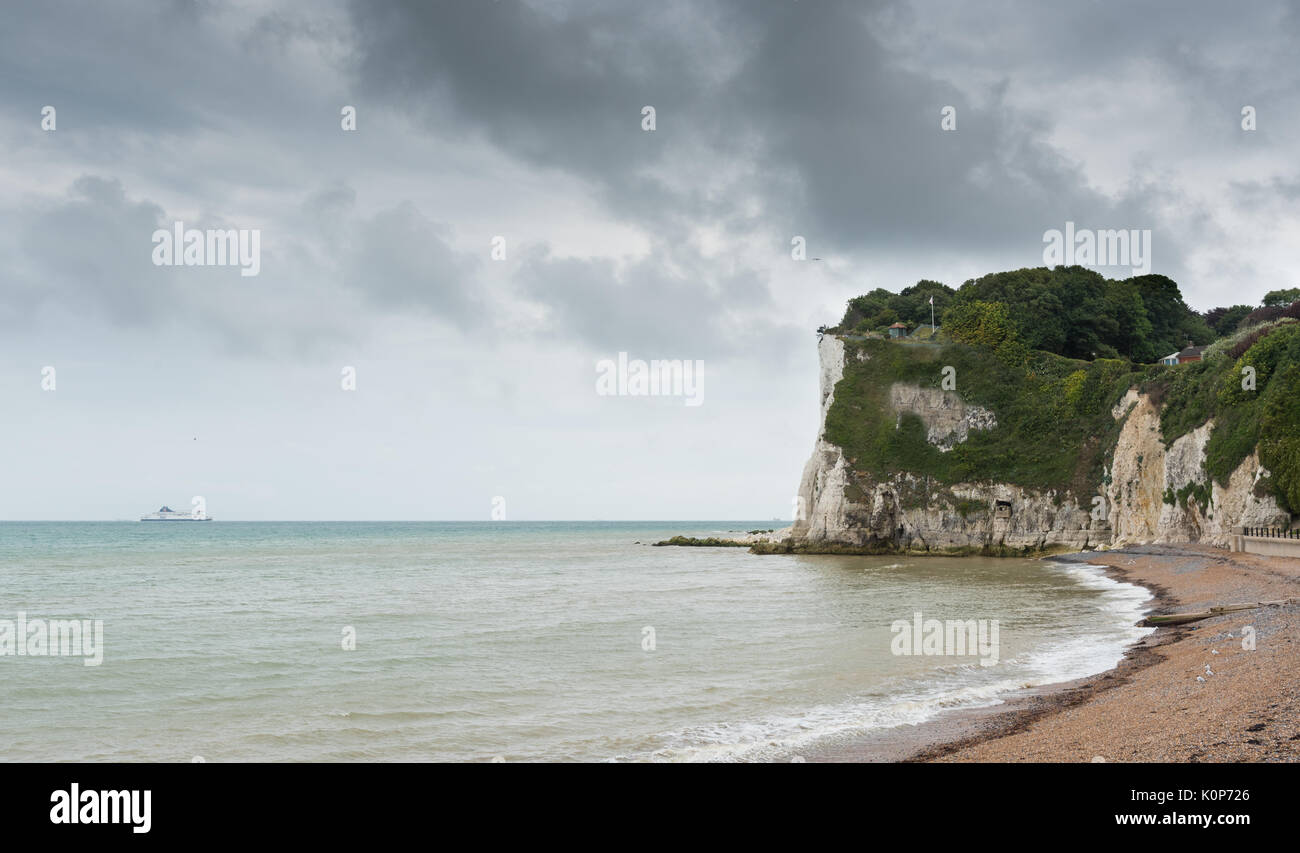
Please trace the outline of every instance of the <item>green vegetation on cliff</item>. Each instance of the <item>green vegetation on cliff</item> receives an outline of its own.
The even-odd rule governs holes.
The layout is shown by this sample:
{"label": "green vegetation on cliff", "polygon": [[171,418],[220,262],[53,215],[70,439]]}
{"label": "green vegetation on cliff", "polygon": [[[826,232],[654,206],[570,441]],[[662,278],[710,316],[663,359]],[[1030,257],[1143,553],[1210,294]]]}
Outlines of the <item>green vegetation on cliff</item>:
{"label": "green vegetation on cliff", "polygon": [[1206,448],[1206,470],[1216,481],[1225,486],[1231,474],[1254,449],[1259,449],[1260,461],[1272,476],[1262,485],[1275,494],[1280,504],[1294,512],[1300,511],[1300,323],[1282,321],[1242,337],[1236,345],[1203,361],[1159,374],[1142,388],[1163,403],[1162,436],[1168,444],[1214,417],[1215,425]]}
{"label": "green vegetation on cliff", "polygon": [[850,300],[839,328],[846,332],[882,331],[895,322],[902,322],[912,329],[923,324],[930,324],[932,315],[930,297],[934,297],[933,314],[935,318],[941,317],[956,292],[952,288],[937,282],[924,280],[896,294],[879,287],[867,294]]}
{"label": "green vegetation on cliff", "polygon": [[[1133,370],[1128,362],[1104,359],[1088,362],[1025,349],[1023,363],[1009,363],[996,356],[996,348],[953,343],[940,347],[908,346],[882,340],[846,341],[846,366],[826,420],[825,438],[843,448],[853,468],[879,479],[901,472],[928,477],[941,486],[973,481],[996,481],[1043,489],[1072,490],[1079,495],[1095,493],[1103,475],[1102,463],[1119,433],[1109,409],[1128,386]],[[992,410],[998,422],[992,430],[972,430],[966,440],[944,453],[927,441],[925,426],[916,414],[897,415],[890,406],[890,388],[895,382],[942,389],[946,366],[954,369],[955,390],[965,402]]]}
{"label": "green vegetation on cliff", "polygon": [[884,331],[891,323],[902,321],[911,328],[931,322],[929,298],[933,296],[935,315],[944,326],[952,321],[953,312],[972,303],[995,303],[1003,305],[1018,338],[1028,347],[1074,358],[1120,357],[1143,363],[1152,362],[1191,343],[1208,344],[1216,335],[1205,319],[1185,304],[1176,283],[1162,275],[1142,275],[1123,280],[1107,279],[1089,268],[1059,266],[1051,269],[1039,267],[990,274],[968,281],[956,290],[934,281],[922,281],[895,294],[880,288],[850,301],[840,325],[831,331],[853,334]]}
{"label": "green vegetation on cliff", "polygon": [[[983,480],[1072,494],[1085,506],[1101,487],[1121,426],[1110,413],[1129,388],[1137,387],[1161,407],[1161,434],[1166,446],[1212,419],[1215,423],[1206,450],[1206,472],[1222,485],[1255,449],[1271,475],[1256,486],[1294,513],[1300,510],[1300,324],[1286,318],[1300,314],[1300,303],[1251,311],[1233,328],[1245,305],[1198,315],[1185,305],[1175,283],[1162,276],[1142,276],[1120,282],[1106,280],[1086,269],[1058,267],[1054,270],[1024,270],[981,277],[944,296],[947,304],[937,342],[921,344],[846,336],[845,368],[826,419],[825,438],[843,449],[856,476],[879,480],[904,472],[926,480],[930,488]],[[990,430],[971,429],[966,440],[945,453],[928,441],[922,418],[890,407],[890,388],[897,383],[944,390],[946,377],[963,402],[992,410],[998,424]],[[1136,363],[1158,358],[1192,341],[1203,345],[1215,336],[1210,320],[1229,333],[1206,351],[1206,360],[1177,366]],[[857,332],[886,315],[865,313],[885,301],[879,291],[850,302],[845,322],[858,318]],[[1169,503],[1209,505],[1210,489],[1202,485],[1166,495]],[[924,281],[908,293],[905,307],[943,286]],[[1127,358],[1086,357],[1120,352]]]}

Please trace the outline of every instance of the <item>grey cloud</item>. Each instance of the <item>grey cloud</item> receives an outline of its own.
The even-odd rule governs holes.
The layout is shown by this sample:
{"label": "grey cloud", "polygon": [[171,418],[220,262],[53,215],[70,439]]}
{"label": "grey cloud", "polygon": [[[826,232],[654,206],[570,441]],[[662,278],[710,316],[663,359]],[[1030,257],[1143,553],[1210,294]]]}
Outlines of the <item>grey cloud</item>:
{"label": "grey cloud", "polygon": [[344,277],[347,284],[377,303],[399,309],[416,308],[426,310],[463,328],[480,326],[489,318],[482,292],[477,289],[473,278],[478,264],[464,253],[455,251],[449,246],[450,228],[427,219],[408,201],[395,208],[382,211],[359,225],[354,250],[346,263]]}
{"label": "grey cloud", "polygon": [[57,301],[73,311],[101,311],[115,323],[123,325],[145,325],[181,296],[176,287],[167,286],[165,272],[151,263],[151,234],[164,225],[162,208],[150,202],[129,200],[120,182],[96,176],[82,176],[73,183],[64,200],[38,205],[21,215],[21,247],[32,275],[26,282],[7,277],[8,285],[0,295],[30,307],[41,301]]}
{"label": "grey cloud", "polygon": [[[1271,61],[1252,68],[1249,48],[1270,59],[1284,50],[1296,7],[1260,6],[1246,12],[1151,3],[1114,10],[1092,4],[1050,13],[1033,4],[1006,3],[972,9],[949,3],[751,2],[589,4],[500,0],[489,3],[354,3],[342,9],[277,6],[234,27],[209,5],[73,7],[55,3],[16,9],[0,38],[0,69],[10,81],[7,103],[59,99],[61,127],[95,130],[115,156],[130,154],[112,130],[227,141],[216,168],[186,170],[169,161],[160,178],[175,191],[195,193],[214,211],[243,181],[267,193],[300,194],[314,154],[334,154],[336,174],[351,165],[342,135],[296,129],[309,121],[333,129],[342,92],[298,91],[317,62],[351,73],[364,114],[380,106],[420,116],[433,139],[486,140],[522,162],[579,176],[614,217],[641,227],[661,253],[681,245],[700,223],[723,229],[724,238],[761,236],[779,258],[793,233],[807,236],[813,254],[842,254],[860,267],[878,256],[911,257],[920,277],[932,252],[1008,258],[1008,265],[1038,262],[1041,232],[1071,218],[1083,226],[1154,227],[1163,271],[1179,277],[1181,257],[1211,226],[1161,174],[1139,172],[1130,188],[1114,198],[1094,191],[1083,169],[1050,144],[1056,112],[1030,113],[1012,103],[1015,90],[1078,79],[1140,59],[1179,85],[1176,91],[1201,105],[1193,124],[1221,145],[1249,145],[1219,113],[1235,114],[1239,91],[1253,88],[1270,110],[1262,128],[1277,127],[1297,73]],[[474,280],[483,265],[451,249],[451,217],[400,204],[362,220],[346,190],[306,214],[334,269],[313,269],[310,274],[336,278],[382,310],[420,310],[463,327],[490,311],[491,299]],[[689,329],[688,314],[712,303],[673,276],[720,281],[727,265],[677,249],[673,260],[622,272],[666,315]],[[590,337],[601,328],[583,314],[583,304],[566,301],[567,291],[538,286],[557,268],[554,260],[532,262],[518,284],[569,327]],[[80,298],[104,306],[122,322],[160,309],[125,283]],[[973,99],[951,79],[969,67],[992,74]],[[1284,199],[1292,176],[1258,184],[1253,200]],[[109,69],[96,67],[104,43],[132,45]],[[659,110],[657,131],[642,132],[638,110],[649,102]],[[958,132],[939,130],[939,108],[958,107]],[[73,252],[50,270],[67,287],[77,261]],[[284,151],[303,144],[301,171],[282,171]],[[1120,103],[1143,104],[1142,80],[1115,94]],[[510,204],[510,189],[484,176],[484,189]],[[260,127],[260,135],[241,143],[228,126]],[[90,215],[86,198],[77,210],[45,211],[48,216]],[[282,235],[281,252],[314,254]],[[119,199],[125,221],[148,214]]]}
{"label": "grey cloud", "polygon": [[[1041,117],[1018,115],[996,98],[990,107],[970,106],[952,85],[900,67],[871,29],[873,6],[844,2],[713,3],[661,13],[642,4],[603,5],[598,12],[573,4],[556,13],[526,3],[442,5],[351,6],[357,32],[359,84],[373,97],[424,110],[427,122],[476,128],[501,147],[536,164],[563,168],[593,182],[615,214],[667,235],[700,218],[787,235],[802,234],[828,251],[861,252],[1035,246],[1044,229],[1059,224],[1063,214],[1105,222],[1137,222],[1151,217],[1136,198],[1112,200],[1092,191],[1077,167],[1043,141],[1050,129]],[[691,185],[738,163],[746,166],[742,177],[712,196]],[[643,101],[659,109],[659,130],[641,132],[637,110]],[[938,111],[951,103],[959,108],[959,132],[941,133]],[[764,201],[759,216],[737,217],[743,199],[752,193]],[[660,160],[670,151],[677,155],[670,168]]]}
{"label": "grey cloud", "polygon": [[[30,322],[44,306],[75,316],[88,328],[104,323],[137,335],[186,328],[195,339],[207,335],[229,351],[250,354],[301,346],[311,337],[340,334],[339,329],[282,322],[294,309],[281,303],[292,291],[291,283],[275,275],[265,244],[262,248],[263,277],[243,277],[235,266],[213,267],[156,266],[152,259],[154,230],[172,228],[176,220],[155,203],[131,198],[119,180],[88,174],[75,180],[61,199],[37,201],[10,213],[19,223],[21,265],[4,280],[0,298],[13,322]],[[185,222],[186,228],[234,228],[238,226],[215,219]]]}
{"label": "grey cloud", "polygon": [[319,257],[312,261],[315,276],[335,277],[358,298],[386,311],[415,312],[436,317],[461,329],[480,329],[490,322],[492,298],[479,281],[482,265],[479,258],[452,248],[453,230],[450,225],[434,221],[408,201],[367,216],[359,212],[357,191],[347,183],[335,183],[312,192],[300,206],[301,221],[286,224],[319,249]]}
{"label": "grey cloud", "polygon": [[[474,283],[475,261],[453,250],[444,239],[448,229],[429,220],[408,202],[364,218],[355,212],[355,192],[343,184],[317,192],[300,207],[306,228],[295,222],[275,223],[262,234],[260,276],[244,278],[234,267],[170,267],[154,265],[152,234],[157,228],[171,229],[176,219],[152,201],[131,198],[119,180],[89,175],[76,179],[62,198],[30,202],[7,213],[17,224],[15,247],[21,258],[0,281],[0,309],[16,323],[49,303],[93,322],[103,318],[113,325],[138,330],[180,324],[213,336],[228,349],[238,352],[308,351],[332,339],[348,339],[359,332],[354,304],[365,301],[391,312],[421,312],[462,328],[476,328],[490,316]],[[211,215],[200,221],[185,221],[186,228],[241,228]]]}
{"label": "grey cloud", "polygon": [[722,270],[716,262],[704,259],[687,250],[659,246],[645,257],[619,265],[608,259],[555,258],[543,247],[534,248],[522,259],[517,278],[521,294],[546,306],[548,333],[563,338],[577,339],[598,350],[640,352],[656,358],[711,358],[742,353],[757,361],[780,349],[776,342],[788,343],[787,330],[771,320],[772,299],[765,277],[750,269]]}
{"label": "grey cloud", "polygon": [[1246,205],[1259,206],[1282,202],[1292,203],[1300,201],[1300,178],[1292,179],[1273,178],[1269,181],[1237,182],[1231,185],[1237,203]]}
{"label": "grey cloud", "polygon": [[[201,88],[193,82],[200,72],[215,71],[222,53],[220,41],[203,29],[199,3],[67,4],[53,2],[12,6],[5,10],[5,26],[0,29],[0,79],[6,80],[0,99],[10,107],[34,112],[46,103],[57,106],[61,129],[89,132],[105,128],[148,128],[156,132],[192,131],[204,126],[202,103],[176,96],[177,89]],[[229,86],[211,85],[212,94],[221,98]],[[222,78],[213,73],[212,83]]]}

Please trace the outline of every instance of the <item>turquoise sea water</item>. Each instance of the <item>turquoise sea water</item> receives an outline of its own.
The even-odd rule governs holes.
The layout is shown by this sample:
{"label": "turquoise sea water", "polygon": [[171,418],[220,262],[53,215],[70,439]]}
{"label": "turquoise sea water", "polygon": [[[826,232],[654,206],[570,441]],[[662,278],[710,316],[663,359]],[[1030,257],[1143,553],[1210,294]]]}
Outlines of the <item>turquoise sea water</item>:
{"label": "turquoise sea water", "polygon": [[[1087,675],[1113,666],[1137,637],[1146,591],[1109,580],[1092,568],[1043,561],[882,557],[753,556],[744,549],[650,547],[646,544],[676,534],[703,536],[776,526],[774,522],[215,523],[0,523],[0,620],[79,619],[103,622],[103,662],[85,667],[82,657],[0,654],[0,760],[243,761],[788,760],[806,750],[931,718],[945,708],[991,704],[1005,690]],[[976,657],[891,654],[891,622],[924,618],[999,620],[998,663],[982,667]],[[355,631],[355,650],[342,648],[347,630]]]}

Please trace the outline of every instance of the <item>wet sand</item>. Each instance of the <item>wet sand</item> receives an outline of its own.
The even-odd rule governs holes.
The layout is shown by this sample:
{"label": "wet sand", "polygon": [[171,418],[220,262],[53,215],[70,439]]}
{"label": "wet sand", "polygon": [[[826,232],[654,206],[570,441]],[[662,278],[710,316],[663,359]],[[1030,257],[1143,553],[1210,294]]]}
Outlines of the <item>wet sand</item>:
{"label": "wet sand", "polygon": [[[840,761],[1045,762],[1247,762],[1300,760],[1300,604],[1230,613],[1181,626],[1161,627],[1131,649],[1118,667],[1090,678],[1012,694],[1003,705],[974,711],[956,711],[924,724],[825,749],[807,760]],[[1300,560],[1233,553],[1207,546],[1142,546],[1066,557],[1109,567],[1111,576],[1143,586],[1154,593],[1153,614],[1194,611],[1214,605],[1300,597]],[[1248,629],[1254,629],[1254,649],[1242,648]]]}

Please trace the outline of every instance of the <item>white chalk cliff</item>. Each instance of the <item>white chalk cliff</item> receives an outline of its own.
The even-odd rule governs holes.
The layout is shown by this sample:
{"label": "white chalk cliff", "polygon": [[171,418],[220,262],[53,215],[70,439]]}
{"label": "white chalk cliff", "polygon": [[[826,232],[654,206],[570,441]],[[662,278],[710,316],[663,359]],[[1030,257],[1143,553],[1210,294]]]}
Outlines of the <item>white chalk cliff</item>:
{"label": "white chalk cliff", "polygon": [[[820,340],[821,420],[816,443],[801,478],[791,544],[809,550],[864,549],[939,550],[988,549],[1082,549],[1134,543],[1197,542],[1226,545],[1233,526],[1287,524],[1290,517],[1271,496],[1256,495],[1256,483],[1265,474],[1254,452],[1231,475],[1227,488],[1211,481],[1205,470],[1205,450],[1213,425],[1209,422],[1165,447],[1161,437],[1159,413],[1149,398],[1132,389],[1111,413],[1124,423],[1113,455],[1107,465],[1109,480],[1096,495],[1078,496],[993,482],[965,483],[939,487],[924,478],[901,472],[882,482],[855,472],[842,449],[824,439],[826,419],[845,366],[845,344],[831,334]],[[964,402],[956,392],[896,383],[890,387],[889,406],[899,415],[913,413],[923,421],[929,443],[945,451],[966,440],[971,431],[997,427],[994,412]],[[1170,496],[1200,485],[1202,495],[1208,482],[1209,502],[1203,507],[1194,496],[1167,502]]]}
{"label": "white chalk cliff", "polygon": [[[1232,472],[1227,488],[1215,482],[1205,471],[1206,449],[1213,427],[1212,420],[1174,441],[1166,450],[1161,437],[1159,412],[1148,397],[1131,389],[1112,413],[1118,419],[1126,419],[1116,447],[1107,496],[1114,524],[1114,544],[1196,542],[1226,546],[1233,526],[1289,526],[1290,516],[1271,495],[1256,495],[1256,484],[1267,472],[1260,464],[1257,452],[1253,452]],[[1167,503],[1167,496],[1191,486],[1210,486],[1210,501],[1204,508],[1192,499]]]}

